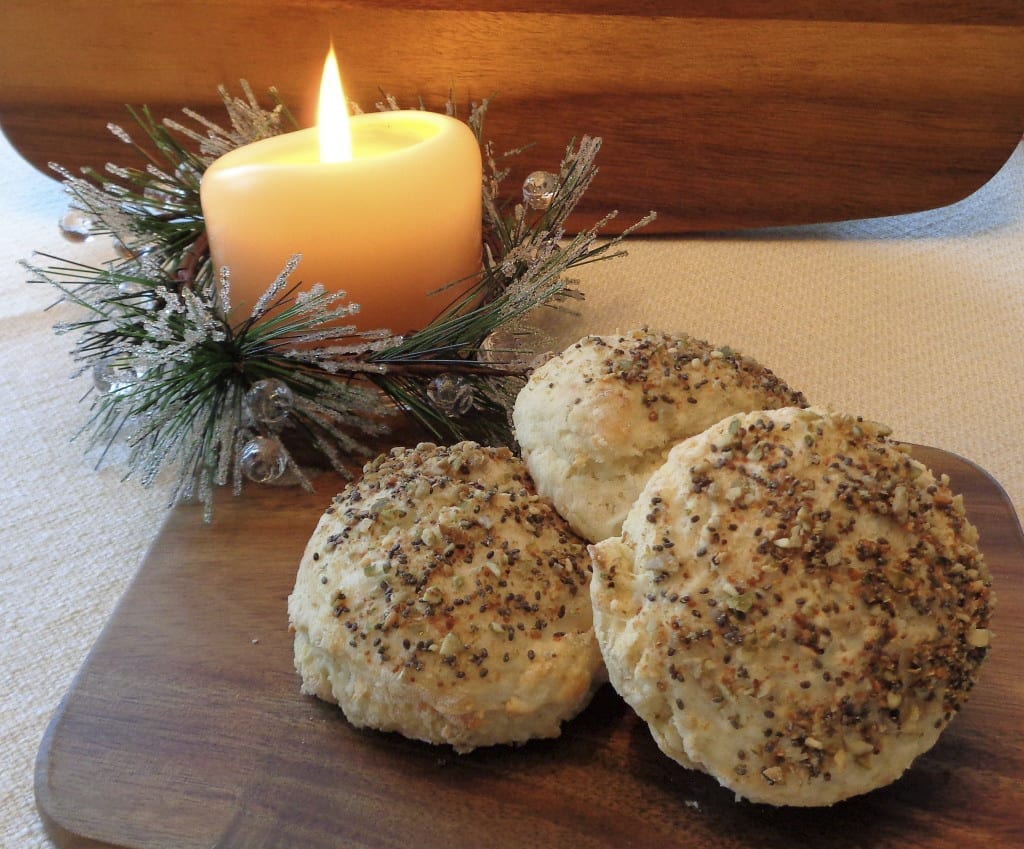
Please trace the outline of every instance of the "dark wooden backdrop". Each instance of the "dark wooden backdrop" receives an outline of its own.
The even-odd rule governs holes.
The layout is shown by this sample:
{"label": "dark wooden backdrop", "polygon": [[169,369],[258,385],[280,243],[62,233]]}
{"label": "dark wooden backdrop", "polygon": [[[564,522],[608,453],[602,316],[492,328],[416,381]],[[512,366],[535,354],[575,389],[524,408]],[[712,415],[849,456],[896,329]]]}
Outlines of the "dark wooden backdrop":
{"label": "dark wooden backdrop", "polygon": [[500,148],[535,142],[521,169],[554,168],[569,138],[586,133],[604,138],[600,173],[578,222],[618,207],[624,225],[653,207],[661,216],[655,230],[674,232],[841,219],[899,213],[951,203],[975,191],[1007,160],[1024,130],[1024,4],[1019,0],[550,0],[409,0],[175,0],[5,0],[0,25],[0,126],[27,158],[43,168],[52,159],[69,166],[122,162],[130,153],[105,133],[106,122],[127,120],[124,104],[147,104],[163,116],[189,105],[220,118],[216,87],[246,77],[260,93],[275,84],[304,122],[310,122],[319,74],[330,36],[338,47],[349,95],[369,108],[383,89],[412,104],[418,96],[439,107],[451,89],[459,103],[494,96],[489,132]]}

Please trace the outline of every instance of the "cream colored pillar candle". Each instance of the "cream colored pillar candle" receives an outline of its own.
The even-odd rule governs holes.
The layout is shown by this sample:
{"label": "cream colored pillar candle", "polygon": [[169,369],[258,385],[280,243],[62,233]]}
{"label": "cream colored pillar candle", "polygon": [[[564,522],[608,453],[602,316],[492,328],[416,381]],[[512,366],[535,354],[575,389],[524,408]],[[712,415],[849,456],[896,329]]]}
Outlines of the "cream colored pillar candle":
{"label": "cream colored pillar candle", "polygon": [[349,117],[351,151],[321,151],[321,135],[328,146],[345,129],[326,131],[323,102],[317,127],[258,141],[226,154],[212,164],[201,180],[201,201],[215,269],[228,266],[233,317],[242,321],[291,256],[299,252],[303,257],[291,280],[307,286],[319,282],[332,291],[343,290],[361,309],[353,321],[362,330],[384,328],[400,334],[423,327],[474,281],[469,280],[432,297],[430,293],[450,283],[478,275],[481,256],[481,153],[476,138],[465,123],[444,115],[416,110],[371,113]]}

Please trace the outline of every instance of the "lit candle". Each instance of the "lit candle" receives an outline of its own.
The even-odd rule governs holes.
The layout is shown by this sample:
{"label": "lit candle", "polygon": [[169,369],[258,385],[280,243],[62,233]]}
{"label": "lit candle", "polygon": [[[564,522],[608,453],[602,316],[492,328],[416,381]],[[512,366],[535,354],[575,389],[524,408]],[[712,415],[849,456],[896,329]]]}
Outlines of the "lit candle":
{"label": "lit candle", "polygon": [[[325,64],[317,126],[259,141],[225,154],[208,168],[201,183],[201,199],[214,268],[229,267],[231,303],[244,318],[294,253],[303,255],[291,282],[321,283],[330,291],[344,290],[361,311],[352,320],[361,329],[387,328],[399,334],[425,326],[459,294],[469,289],[481,267],[481,155],[475,136],[466,124],[448,116],[417,109],[348,116],[332,47]],[[432,292],[456,281],[465,281],[432,296]]]}

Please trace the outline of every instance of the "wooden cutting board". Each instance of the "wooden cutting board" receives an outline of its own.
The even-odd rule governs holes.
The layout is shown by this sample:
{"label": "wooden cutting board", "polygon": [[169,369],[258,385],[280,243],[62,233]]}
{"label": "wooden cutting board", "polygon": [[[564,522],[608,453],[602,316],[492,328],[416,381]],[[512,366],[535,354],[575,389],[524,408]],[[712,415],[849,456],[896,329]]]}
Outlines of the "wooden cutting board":
{"label": "wooden cutting board", "polygon": [[970,702],[933,749],[894,785],[824,810],[778,809],[738,802],[708,777],[681,768],[659,753],[645,726],[607,686],[558,739],[461,755],[394,735],[354,730],[336,708],[300,694],[286,624],[286,601],[305,542],[339,482],[325,477],[316,495],[265,487],[219,503],[212,526],[203,526],[199,508],[175,509],[53,719],[38,754],[35,797],[45,825],[59,847],[130,847],[134,849],[297,849],[445,849],[452,847],[575,849],[664,849],[675,845],[696,849],[853,849],[866,846],[905,849],[1016,849],[1024,844],[1024,534],[1000,486],[973,464],[935,448],[915,448],[916,457],[952,478],[954,488],[965,493],[969,516],[978,527],[998,595],[994,647]]}
{"label": "wooden cutting board", "polygon": [[587,224],[611,209],[622,210],[614,231],[653,209],[661,216],[647,232],[680,232],[845,219],[901,213],[949,204],[980,188],[1008,158],[1024,131],[1024,4],[1017,0],[619,0],[384,0],[309,3],[302,0],[68,0],[5,0],[0,37],[0,125],[16,147],[35,165],[135,164],[131,152],[105,131],[106,122],[129,122],[124,104],[149,105],[157,116],[180,116],[180,107],[193,106],[222,122],[216,88],[246,77],[260,94],[275,84],[304,124],[312,123],[316,89],[329,37],[336,41],[348,95],[369,110],[385,90],[411,106],[421,96],[430,107],[441,107],[450,89],[459,105],[494,96],[487,132],[499,151],[534,142],[508,185],[535,169],[555,170],[568,140],[584,134],[603,137],[602,170],[573,223]]}

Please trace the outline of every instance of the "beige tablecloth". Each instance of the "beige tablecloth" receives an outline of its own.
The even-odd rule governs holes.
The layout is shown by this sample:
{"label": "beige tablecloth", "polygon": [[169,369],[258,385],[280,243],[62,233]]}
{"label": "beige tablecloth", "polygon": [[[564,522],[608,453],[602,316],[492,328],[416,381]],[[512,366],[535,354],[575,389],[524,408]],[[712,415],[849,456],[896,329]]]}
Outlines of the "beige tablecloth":
{"label": "beige tablecloth", "polygon": [[[970,199],[941,210],[878,220],[711,237],[632,240],[629,257],[587,268],[580,276],[588,298],[580,317],[559,322],[562,339],[648,324],[701,336],[756,356],[813,401],[888,422],[900,439],[937,446],[972,458],[1001,481],[1021,514],[1024,503],[1024,149],[1020,149],[994,179]],[[70,381],[69,338],[51,334],[52,323],[69,314],[66,305],[44,313],[53,292],[28,285],[17,261],[37,249],[88,262],[103,258],[110,247],[98,242],[72,246],[56,228],[66,203],[58,185],[27,166],[0,138],[0,472],[0,553],[2,641],[0,645],[0,845],[6,849],[50,847],[35,811],[32,787],[35,756],[49,719],[158,530],[165,514],[165,493],[122,482],[116,468],[96,472],[71,437],[85,413],[82,381]]]}

